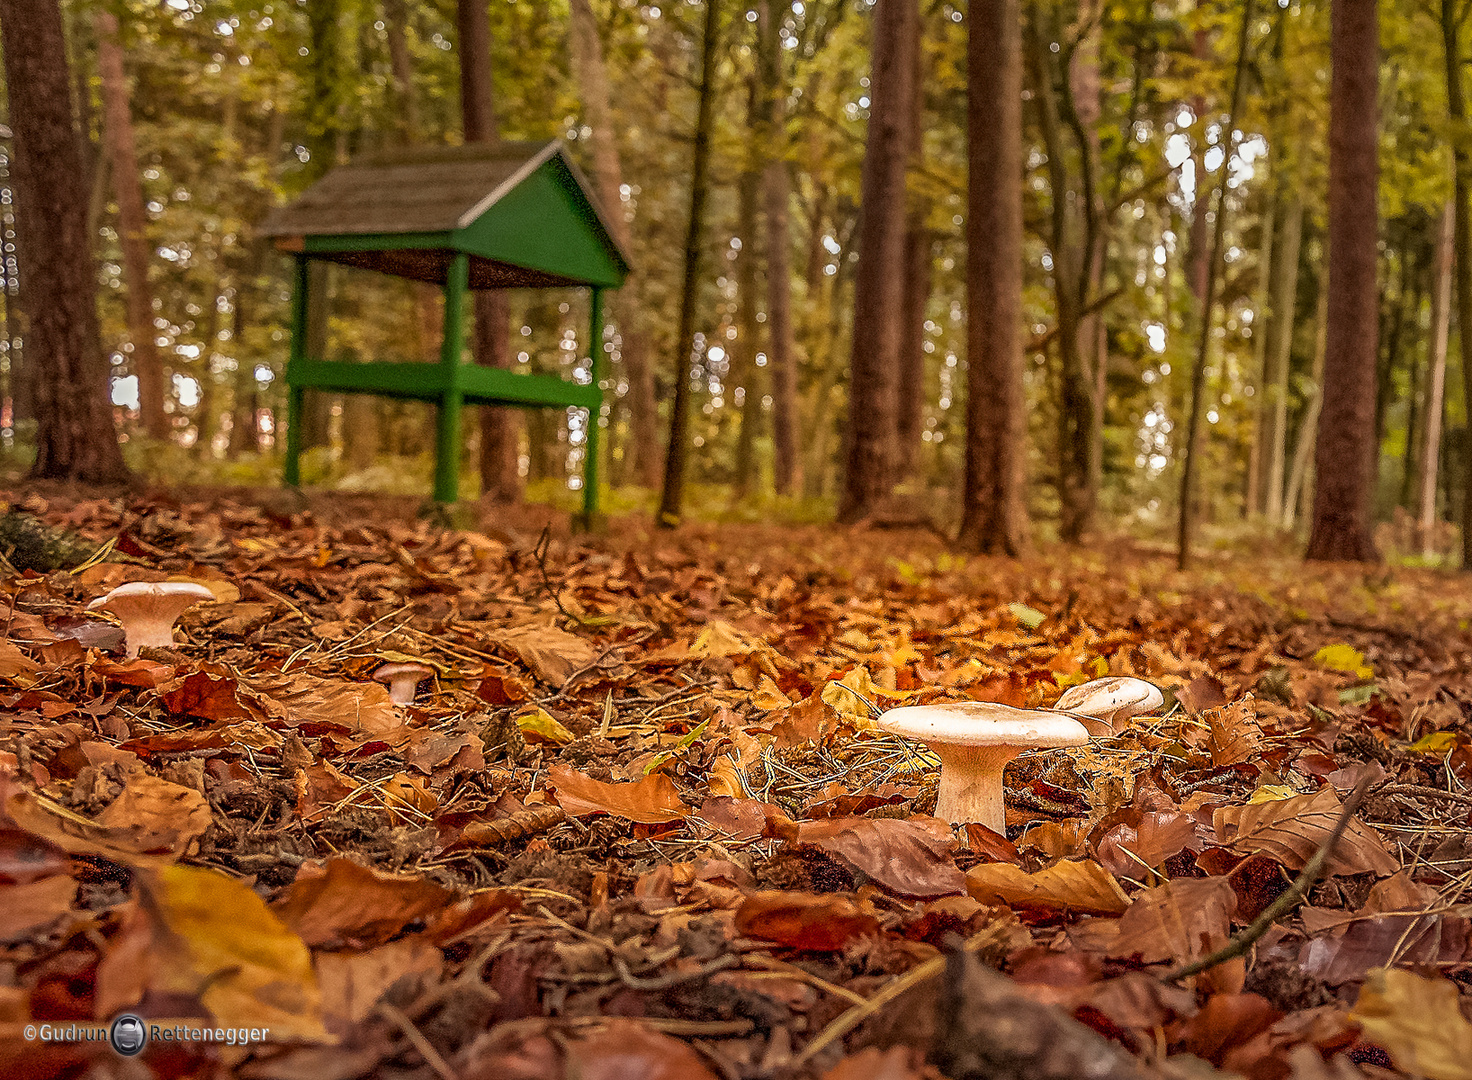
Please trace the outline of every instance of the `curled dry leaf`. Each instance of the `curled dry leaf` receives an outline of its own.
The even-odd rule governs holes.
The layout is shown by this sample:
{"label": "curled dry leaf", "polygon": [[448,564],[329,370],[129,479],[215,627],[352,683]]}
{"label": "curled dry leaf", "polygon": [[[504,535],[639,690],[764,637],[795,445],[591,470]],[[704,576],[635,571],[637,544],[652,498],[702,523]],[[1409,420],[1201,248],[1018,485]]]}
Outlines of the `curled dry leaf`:
{"label": "curled dry leaf", "polygon": [[629,783],[603,783],[566,767],[558,766],[548,772],[548,786],[554,790],[559,804],[570,816],[581,817],[597,813],[605,813],[643,824],[661,824],[682,820],[690,813],[690,808],[680,798],[670,778],[661,772],[649,774],[640,781]]}
{"label": "curled dry leaf", "polygon": [[333,858],[322,865],[304,864],[284,897],[273,906],[276,914],[311,946],[334,948],[344,947],[365,948],[386,942],[411,921],[427,917],[445,907],[454,897],[449,890],[423,877],[389,874],[360,865],[346,858]]}
{"label": "curled dry leaf", "polygon": [[556,689],[561,689],[575,672],[594,663],[598,657],[594,649],[586,640],[554,627],[532,627],[519,628],[498,635],[493,639],[496,645],[515,656],[543,682]]}
{"label": "curled dry leaf", "polygon": [[795,842],[820,848],[849,869],[863,874],[889,893],[911,899],[925,899],[966,893],[966,877],[951,861],[951,853],[957,846],[951,828],[933,817],[914,817],[907,819],[838,818],[800,823]]}
{"label": "curled dry leaf", "polygon": [[848,942],[861,937],[877,935],[881,929],[877,919],[844,896],[830,893],[821,894],[775,890],[755,892],[749,895],[735,913],[734,925],[737,932],[745,936],[775,942],[793,948],[817,951],[841,950]]}
{"label": "curled dry leaf", "polygon": [[209,828],[212,820],[210,807],[204,796],[195,789],[168,782],[143,772],[130,775],[121,793],[96,819],[98,824],[108,829],[115,838],[124,837],[141,852],[165,851],[179,856]]}
{"label": "curled dry leaf", "polygon": [[[1339,815],[1340,801],[1332,786],[1326,785],[1314,793],[1252,805],[1222,807],[1214,810],[1213,821],[1219,842],[1241,855],[1266,854],[1291,871],[1300,870],[1333,830]],[[1374,830],[1353,818],[1340,838],[1326,872],[1332,876],[1371,872],[1382,877],[1395,873],[1400,865]]]}
{"label": "curled dry leaf", "polygon": [[1069,911],[1080,914],[1119,915],[1129,907],[1130,901],[1114,877],[1097,862],[1066,860],[1032,874],[1010,863],[990,863],[975,866],[965,875],[968,893],[982,903],[1046,911]]}
{"label": "curled dry leaf", "polygon": [[1457,984],[1442,978],[1429,978],[1401,969],[1376,969],[1370,972],[1361,990],[1352,1015],[1362,1026],[1364,1039],[1386,1049],[1401,1070],[1431,1080],[1472,1080],[1472,1027],[1459,1008],[1460,993]]}

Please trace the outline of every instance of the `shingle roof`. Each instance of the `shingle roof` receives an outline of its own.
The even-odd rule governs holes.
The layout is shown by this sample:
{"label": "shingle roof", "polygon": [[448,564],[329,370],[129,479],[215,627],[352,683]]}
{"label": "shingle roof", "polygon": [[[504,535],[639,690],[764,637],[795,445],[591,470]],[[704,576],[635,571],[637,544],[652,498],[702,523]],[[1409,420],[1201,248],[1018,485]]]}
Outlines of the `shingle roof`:
{"label": "shingle roof", "polygon": [[556,140],[538,143],[506,142],[434,148],[416,147],[365,157],[332,170],[293,202],[270,212],[261,227],[265,236],[300,236],[390,234],[451,231],[468,225],[525,177],[563,148]]}

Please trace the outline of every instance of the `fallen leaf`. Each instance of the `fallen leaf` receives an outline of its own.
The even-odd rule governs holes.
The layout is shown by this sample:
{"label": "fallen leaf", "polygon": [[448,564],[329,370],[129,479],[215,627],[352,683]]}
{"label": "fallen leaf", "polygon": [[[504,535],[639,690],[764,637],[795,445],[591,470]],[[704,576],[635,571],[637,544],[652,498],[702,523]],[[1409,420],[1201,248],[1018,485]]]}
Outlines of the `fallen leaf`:
{"label": "fallen leaf", "polygon": [[338,856],[320,865],[304,864],[284,896],[272,906],[275,913],[313,947],[341,948],[345,946],[365,948],[383,943],[403,929],[409,922],[426,917],[446,906],[454,897],[450,891],[423,876],[387,874]]}
{"label": "fallen leaf", "polygon": [[1128,908],[1130,901],[1116,880],[1098,862],[1066,860],[1031,874],[1010,863],[991,863],[978,865],[966,873],[966,883],[969,894],[982,903],[1054,911],[1069,911],[1080,914],[1119,915]]}
{"label": "fallen leaf", "polygon": [[0,941],[17,941],[54,922],[69,911],[76,896],[77,882],[69,875],[56,875],[20,885],[5,885],[0,892]]}
{"label": "fallen leaf", "polygon": [[563,744],[573,741],[574,735],[554,717],[540,707],[535,707],[529,711],[516,716],[516,724],[523,734],[533,736],[535,740],[556,744]]}
{"label": "fallen leaf", "polygon": [[661,824],[684,819],[690,812],[690,807],[683,803],[669,777],[661,772],[651,773],[635,783],[606,783],[595,780],[564,766],[551,768],[547,778],[548,786],[554,790],[559,804],[572,817],[581,817],[600,812],[646,824]]}
{"label": "fallen leaf", "polygon": [[366,952],[350,953],[321,952],[316,955],[315,963],[324,1014],[356,1024],[366,1018],[386,991],[405,975],[438,973],[443,965],[442,955],[434,946],[416,939],[408,939],[384,945]]}
{"label": "fallen leaf", "polygon": [[[1301,869],[1332,831],[1340,812],[1340,801],[1333,787],[1327,784],[1314,793],[1252,805],[1222,807],[1214,810],[1213,821],[1219,842],[1241,855],[1265,854],[1275,859],[1292,872]],[[1329,875],[1346,875],[1370,871],[1381,877],[1393,874],[1400,866],[1376,832],[1356,819],[1350,820],[1326,869]]]}
{"label": "fallen leaf", "polygon": [[1457,984],[1443,978],[1428,978],[1402,969],[1375,969],[1369,972],[1351,1015],[1362,1025],[1364,1039],[1384,1048],[1402,1071],[1434,1080],[1472,1080],[1472,1026],[1459,1009],[1460,992]]}
{"label": "fallen leaf", "polygon": [[949,857],[957,845],[950,827],[936,819],[925,817],[895,819],[850,817],[804,822],[797,827],[796,843],[818,847],[854,872],[862,873],[889,893],[911,899],[925,899],[966,893],[966,878]]}
{"label": "fallen leaf", "polygon": [[1228,881],[1221,877],[1179,879],[1139,892],[1117,922],[1117,933],[1105,950],[1108,956],[1128,959],[1137,955],[1144,963],[1173,962],[1183,964],[1210,954],[1226,943],[1237,904],[1236,895]]}
{"label": "fallen leaf", "polygon": [[579,1077],[583,1080],[717,1080],[702,1056],[690,1045],[669,1035],[654,1031],[636,1020],[614,1017],[586,1036],[568,1044],[566,1075]]}
{"label": "fallen leaf", "polygon": [[734,925],[737,932],[745,936],[779,943],[793,948],[820,951],[834,951],[842,948],[850,941],[861,937],[878,935],[880,928],[878,920],[842,895],[773,890],[751,893],[735,912]]}
{"label": "fallen leaf", "polygon": [[575,672],[594,663],[598,654],[586,640],[553,627],[523,627],[499,634],[494,640],[495,644],[511,652],[543,682],[556,689],[561,689]]}
{"label": "fallen leaf", "polygon": [[212,821],[211,809],[205,797],[197,790],[162,780],[147,773],[138,772],[130,775],[121,793],[96,819],[98,824],[110,830],[115,840],[125,837],[139,851],[168,851],[178,856],[209,829]]}

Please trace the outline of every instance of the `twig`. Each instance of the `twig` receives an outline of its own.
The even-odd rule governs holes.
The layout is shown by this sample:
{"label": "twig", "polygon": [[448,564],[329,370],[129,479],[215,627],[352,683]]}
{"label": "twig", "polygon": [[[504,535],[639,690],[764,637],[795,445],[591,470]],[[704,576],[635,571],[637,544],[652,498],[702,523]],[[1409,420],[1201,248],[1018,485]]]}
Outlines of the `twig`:
{"label": "twig", "polygon": [[377,1011],[396,1025],[434,1071],[444,1080],[459,1080],[458,1076],[445,1060],[408,1017],[395,1007],[385,1002],[380,1002],[377,1006]]}
{"label": "twig", "polygon": [[683,982],[705,979],[719,971],[739,966],[741,958],[729,953],[718,957],[694,971],[670,973],[650,978],[644,978],[634,975],[620,954],[612,953],[612,961],[620,981],[631,989],[652,991],[666,989]]}
{"label": "twig", "polygon": [[1396,783],[1387,785],[1378,789],[1376,794],[1412,796],[1439,800],[1467,805],[1472,805],[1472,795],[1451,792],[1426,786]]}
{"label": "twig", "polygon": [[587,625],[585,619],[568,611],[560,599],[560,593],[565,586],[560,583],[554,587],[546,565],[551,540],[550,525],[543,528],[543,530],[532,552],[540,574],[542,586],[562,615],[580,625]]}
{"label": "twig", "polygon": [[1334,827],[1288,888],[1247,927],[1220,949],[1204,957],[1179,967],[1164,977],[1168,981],[1176,981],[1199,973],[1226,961],[1244,955],[1263,936],[1276,920],[1293,908],[1319,880],[1348,824],[1371,787],[1371,778],[1366,777],[1359,782],[1345,801]]}

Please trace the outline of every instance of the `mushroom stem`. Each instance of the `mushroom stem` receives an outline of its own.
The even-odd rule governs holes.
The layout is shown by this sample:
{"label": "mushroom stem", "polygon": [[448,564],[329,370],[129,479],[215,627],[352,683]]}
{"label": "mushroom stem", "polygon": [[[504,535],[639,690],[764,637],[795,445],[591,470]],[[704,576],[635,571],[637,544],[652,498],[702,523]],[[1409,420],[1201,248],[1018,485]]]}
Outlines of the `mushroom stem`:
{"label": "mushroom stem", "polygon": [[1005,765],[1023,751],[1023,747],[1001,745],[987,746],[969,746],[953,744],[931,744],[929,748],[941,759],[941,768],[935,817],[952,824],[979,823],[1004,836],[1006,827],[1003,776]]}
{"label": "mushroom stem", "polygon": [[389,695],[392,702],[396,704],[405,705],[412,703],[415,698],[418,684],[424,676],[416,674],[395,676],[390,682]]}

